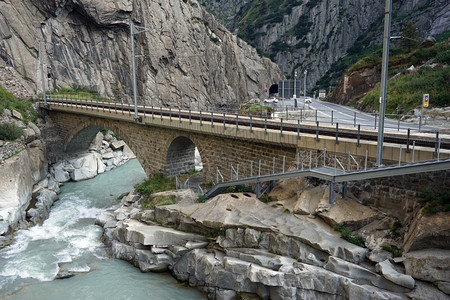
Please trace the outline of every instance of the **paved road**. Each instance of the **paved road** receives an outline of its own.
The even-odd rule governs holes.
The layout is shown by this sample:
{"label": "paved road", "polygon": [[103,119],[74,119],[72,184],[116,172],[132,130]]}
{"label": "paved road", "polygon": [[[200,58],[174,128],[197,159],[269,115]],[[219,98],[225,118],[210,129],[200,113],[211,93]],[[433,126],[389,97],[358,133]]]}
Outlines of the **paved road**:
{"label": "paved road", "polygon": [[[293,110],[303,110],[302,120],[314,122],[326,123],[335,125],[337,122],[341,126],[356,126],[361,125],[361,128],[366,128],[377,129],[379,121],[377,114],[370,114],[362,112],[354,108],[333,103],[322,101],[317,99],[313,99],[311,104],[305,104],[302,96],[302,98],[297,99],[297,107],[295,109],[294,100],[281,100],[277,103],[262,104],[265,105],[274,107],[277,111],[282,112]],[[392,130],[394,131],[411,129],[411,131],[418,131],[419,127],[418,121],[415,123],[399,121],[395,119],[385,118],[385,130]],[[421,124],[420,130],[429,132],[438,131],[437,127],[428,126]]]}

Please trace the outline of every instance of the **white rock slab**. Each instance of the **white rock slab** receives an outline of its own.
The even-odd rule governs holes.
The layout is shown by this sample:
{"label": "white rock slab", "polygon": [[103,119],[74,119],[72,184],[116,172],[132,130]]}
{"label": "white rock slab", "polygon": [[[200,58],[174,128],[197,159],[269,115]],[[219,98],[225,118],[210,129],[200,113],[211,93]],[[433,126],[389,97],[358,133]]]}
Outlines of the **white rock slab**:
{"label": "white rock slab", "polygon": [[147,245],[159,247],[167,247],[173,245],[185,245],[189,241],[204,241],[207,239],[205,237],[200,235],[188,233],[183,232],[172,229],[159,226],[150,226],[135,220],[130,219],[125,221],[124,220],[124,225],[126,233],[126,238],[128,242],[132,242],[139,243],[143,245]]}
{"label": "white rock slab", "polygon": [[376,265],[376,268],[377,272],[381,272],[381,273],[386,279],[395,283],[402,286],[406,287],[410,289],[413,289],[415,285],[415,281],[412,277],[408,275],[402,274],[395,270],[393,266],[389,261],[390,260],[386,260],[382,262],[381,262]]}

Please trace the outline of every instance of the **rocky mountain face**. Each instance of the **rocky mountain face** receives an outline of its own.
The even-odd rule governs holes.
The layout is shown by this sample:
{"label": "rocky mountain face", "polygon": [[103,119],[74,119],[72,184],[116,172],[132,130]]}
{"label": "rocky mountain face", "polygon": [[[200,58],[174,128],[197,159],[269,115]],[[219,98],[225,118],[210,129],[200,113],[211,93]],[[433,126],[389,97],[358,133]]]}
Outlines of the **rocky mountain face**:
{"label": "rocky mountain face", "polygon": [[[139,104],[154,105],[168,105],[185,108],[191,106],[204,109],[212,106],[233,107],[250,98],[264,97],[264,86],[278,81],[282,76],[278,67],[266,58],[261,58],[252,47],[232,34],[194,0],[145,1],[141,0],[132,1],[62,0],[43,1],[33,0],[6,0],[0,2],[0,64],[13,67],[34,89],[33,93],[42,93],[42,78],[40,70],[38,40],[42,40],[42,53],[44,68],[44,79],[52,89],[56,87],[70,87],[75,84],[96,89],[103,95],[119,101],[131,102],[133,93],[130,22],[140,26],[135,28],[136,72]],[[52,79],[47,78],[49,72]]]}
{"label": "rocky mountain face", "polygon": [[[311,89],[320,77],[326,73],[334,62],[349,53],[358,53],[371,44],[381,44],[382,40],[385,5],[385,1],[349,0],[330,1],[322,0],[312,0],[304,1],[292,0],[283,2],[272,0],[262,2],[258,1],[250,1],[245,5],[237,5],[230,9],[230,3],[218,0],[201,0],[200,2],[228,25],[230,30],[235,32],[242,36],[258,49],[271,57],[288,77],[292,77],[296,69],[300,75],[307,69],[307,88]],[[413,21],[418,30],[419,38],[422,39],[429,35],[436,35],[444,32],[450,28],[450,4],[444,0],[417,0],[411,1],[405,0],[393,1],[392,35],[400,35],[408,22]],[[236,8],[240,8],[239,13],[233,14]]]}

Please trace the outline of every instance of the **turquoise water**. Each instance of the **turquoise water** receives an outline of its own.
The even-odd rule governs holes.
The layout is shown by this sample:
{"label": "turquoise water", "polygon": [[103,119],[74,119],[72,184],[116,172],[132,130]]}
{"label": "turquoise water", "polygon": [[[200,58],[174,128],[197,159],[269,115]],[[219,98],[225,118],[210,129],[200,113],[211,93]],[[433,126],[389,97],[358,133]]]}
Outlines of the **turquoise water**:
{"label": "turquoise water", "polygon": [[[0,250],[0,299],[62,299],[66,300],[81,299],[207,299],[204,295],[194,289],[184,287],[168,274],[143,273],[127,262],[109,258],[101,240],[102,228],[94,224],[95,219],[101,211],[118,203],[117,198],[122,194],[131,190],[132,186],[144,180],[146,175],[137,160],[132,160],[122,166],[86,181],[66,183],[63,187],[58,201],[53,205],[49,218],[40,226],[36,226],[26,230],[21,230],[16,233],[14,241],[10,246]],[[71,278],[55,280],[60,267],[77,274]]]}

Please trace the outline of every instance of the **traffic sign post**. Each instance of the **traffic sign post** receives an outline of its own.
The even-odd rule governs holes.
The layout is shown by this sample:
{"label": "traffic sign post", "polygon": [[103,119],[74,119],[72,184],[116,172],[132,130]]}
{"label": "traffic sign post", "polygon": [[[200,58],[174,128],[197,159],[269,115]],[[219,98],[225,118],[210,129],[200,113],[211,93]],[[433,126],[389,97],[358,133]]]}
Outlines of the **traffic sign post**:
{"label": "traffic sign post", "polygon": [[[429,105],[429,94],[423,94],[423,103],[421,111],[421,116],[419,122],[419,132],[422,124],[422,119],[424,119],[424,108],[427,108]],[[424,124],[425,126],[425,121]]]}
{"label": "traffic sign post", "polygon": [[423,107],[427,108],[429,105],[429,94],[423,94]]}

